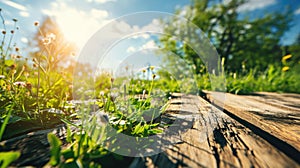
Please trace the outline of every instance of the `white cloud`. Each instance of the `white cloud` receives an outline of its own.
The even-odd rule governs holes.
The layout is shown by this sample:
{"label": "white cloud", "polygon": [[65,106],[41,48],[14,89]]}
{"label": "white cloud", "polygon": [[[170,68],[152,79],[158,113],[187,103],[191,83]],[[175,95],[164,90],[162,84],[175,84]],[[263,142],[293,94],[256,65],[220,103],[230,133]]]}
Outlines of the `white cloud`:
{"label": "white cloud", "polygon": [[129,46],[131,47],[127,48],[126,52],[128,53],[132,53],[136,51],[136,48],[132,47],[134,46]]}
{"label": "white cloud", "polygon": [[[276,0],[249,0],[249,1],[239,7],[238,6],[238,10],[239,12],[248,11],[252,11],[257,9],[261,9],[266,7],[277,3]],[[227,1],[229,0],[225,0]]]}
{"label": "white cloud", "polygon": [[87,2],[93,2],[102,4],[105,3],[110,2],[114,2],[117,0],[87,0]]}
{"label": "white cloud", "polygon": [[27,12],[25,11],[21,11],[19,12],[20,16],[25,17],[29,17],[31,15]]}
{"label": "white cloud", "polygon": [[293,13],[296,15],[300,14],[300,8],[299,8]]}
{"label": "white cloud", "polygon": [[95,18],[104,18],[108,17],[108,12],[103,10],[93,9],[91,11],[91,15]]}
{"label": "white cloud", "polygon": [[132,46],[128,47],[126,51],[128,53],[133,53],[140,50],[153,49],[159,48],[158,47],[154,41],[155,40],[151,40],[149,41],[140,47],[138,48],[136,48]]}
{"label": "white cloud", "polygon": [[24,6],[18,3],[12,1],[6,0],[2,0],[1,2],[7,5],[20,10],[25,11],[28,9]]}
{"label": "white cloud", "polygon": [[147,49],[153,49],[154,47],[154,49],[158,48],[158,47],[154,41],[155,40],[151,40],[149,41],[141,47],[142,50]]}
{"label": "white cloud", "polygon": [[158,19],[153,19],[151,23],[143,27],[142,28],[143,31],[148,31],[157,32],[161,32],[162,30],[162,25],[161,27],[160,23]]}
{"label": "white cloud", "polygon": [[[149,39],[150,38],[150,34],[146,33],[142,33],[144,34],[140,34],[132,36],[133,39],[143,38],[144,39]],[[134,26],[133,29],[136,29]],[[137,28],[137,30],[138,30],[138,29]]]}
{"label": "white cloud", "polygon": [[22,37],[21,40],[21,42],[26,43],[28,43],[28,39],[26,37]]}

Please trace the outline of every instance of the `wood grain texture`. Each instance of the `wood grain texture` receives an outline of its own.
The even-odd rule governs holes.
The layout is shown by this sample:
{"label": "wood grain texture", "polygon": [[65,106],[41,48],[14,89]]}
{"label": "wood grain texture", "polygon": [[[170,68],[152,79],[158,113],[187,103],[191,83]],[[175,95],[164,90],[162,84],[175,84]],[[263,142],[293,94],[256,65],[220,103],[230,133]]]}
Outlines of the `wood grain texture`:
{"label": "wood grain texture", "polygon": [[[299,151],[300,151],[300,95],[294,94],[280,94],[274,93],[260,92],[253,95],[235,95],[226,93],[226,98],[224,103],[224,109],[233,114],[271,134],[285,142],[291,145]],[[221,100],[217,96],[213,96],[213,92],[207,92],[207,98],[212,102],[217,105],[222,104]]]}
{"label": "wood grain texture", "polygon": [[130,167],[299,167],[298,163],[288,157],[283,153],[247,128],[225,114],[210,104],[205,100],[197,96],[189,95],[175,98],[171,100],[169,108],[165,115],[181,118],[188,118],[193,117],[194,121],[192,127],[185,132],[181,134],[181,141],[169,148],[165,152],[146,158],[136,158]]}

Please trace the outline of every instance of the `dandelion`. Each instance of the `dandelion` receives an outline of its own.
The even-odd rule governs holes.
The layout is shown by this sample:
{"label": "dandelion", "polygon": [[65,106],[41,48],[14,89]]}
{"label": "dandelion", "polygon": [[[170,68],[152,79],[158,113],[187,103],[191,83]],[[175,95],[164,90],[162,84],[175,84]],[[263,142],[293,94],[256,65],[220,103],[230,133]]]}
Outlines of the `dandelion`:
{"label": "dandelion", "polygon": [[224,67],[225,63],[225,57],[222,57],[221,62],[222,67]]}
{"label": "dandelion", "polygon": [[150,70],[153,71],[155,67],[154,66],[150,66]]}
{"label": "dandelion", "polygon": [[15,86],[21,87],[19,86],[24,87],[26,86],[26,83],[21,81],[18,81],[13,83]]}
{"label": "dandelion", "polygon": [[285,72],[289,70],[290,68],[288,66],[284,66],[282,69],[283,72]]}
{"label": "dandelion", "polygon": [[293,56],[290,54],[282,57],[282,62],[284,62]]}
{"label": "dandelion", "polygon": [[37,21],[35,21],[34,24],[34,26],[39,26],[39,22]]}

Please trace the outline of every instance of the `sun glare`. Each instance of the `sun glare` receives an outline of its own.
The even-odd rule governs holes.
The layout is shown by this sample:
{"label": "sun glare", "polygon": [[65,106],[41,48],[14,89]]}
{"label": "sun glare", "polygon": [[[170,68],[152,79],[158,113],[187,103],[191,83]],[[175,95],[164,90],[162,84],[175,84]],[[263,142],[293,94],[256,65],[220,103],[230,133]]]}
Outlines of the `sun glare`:
{"label": "sun glare", "polygon": [[69,7],[66,5],[60,5],[60,7],[50,11],[45,11],[45,13],[50,15],[51,17],[52,15],[60,27],[66,39],[71,42],[76,44],[76,46],[80,49],[81,49],[90,37],[102,26],[107,22],[106,18],[108,15],[106,11],[104,11],[93,9],[92,10],[88,12],[82,11],[78,11],[77,9]]}

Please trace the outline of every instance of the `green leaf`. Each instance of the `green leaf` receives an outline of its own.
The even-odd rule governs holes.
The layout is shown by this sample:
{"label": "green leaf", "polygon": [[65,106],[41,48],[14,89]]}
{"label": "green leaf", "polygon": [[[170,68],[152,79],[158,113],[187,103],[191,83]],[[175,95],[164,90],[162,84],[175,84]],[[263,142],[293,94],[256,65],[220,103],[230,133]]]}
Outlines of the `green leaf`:
{"label": "green leaf", "polygon": [[14,63],[14,61],[12,60],[5,60],[5,65],[8,66],[12,66]]}
{"label": "green leaf", "polygon": [[74,152],[74,151],[70,149],[67,149],[63,151],[62,154],[65,160],[67,160],[75,157]]}
{"label": "green leaf", "polygon": [[0,168],[5,168],[9,166],[9,164],[20,157],[20,152],[15,152],[11,151],[9,152],[0,152]]}
{"label": "green leaf", "polygon": [[62,167],[67,168],[79,168],[83,166],[79,166],[81,165],[75,161],[71,161],[73,162],[69,162],[63,165],[65,166]]}
{"label": "green leaf", "polygon": [[70,125],[67,125],[67,132],[66,141],[70,143],[72,139],[72,133],[70,127]]}
{"label": "green leaf", "polygon": [[0,129],[0,142],[1,140],[3,135],[7,124],[8,124],[12,111],[12,108],[14,107],[10,106],[10,110],[9,108],[8,113],[3,122]]}
{"label": "green leaf", "polygon": [[152,129],[147,132],[150,134],[158,134],[164,132],[162,130],[158,129]]}
{"label": "green leaf", "polygon": [[133,134],[138,134],[139,130],[141,126],[141,123],[140,123],[136,125],[132,133]]}
{"label": "green leaf", "polygon": [[60,162],[61,148],[61,144],[62,144],[59,138],[56,137],[53,133],[49,133],[48,136],[48,140],[50,144],[50,148],[51,156],[49,163],[53,166],[57,166]]}
{"label": "green leaf", "polygon": [[155,127],[159,125],[161,123],[155,123],[150,125],[152,126],[150,127]]}

